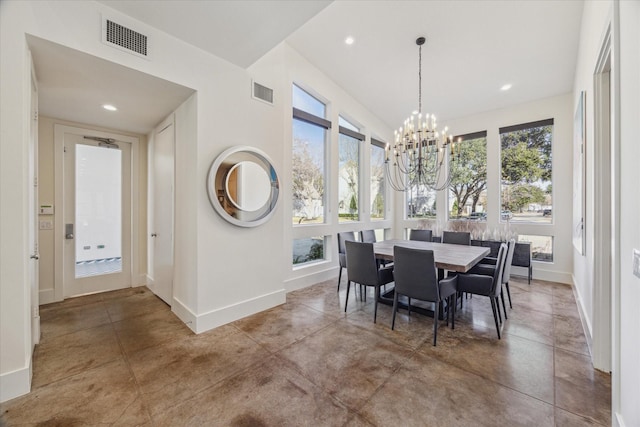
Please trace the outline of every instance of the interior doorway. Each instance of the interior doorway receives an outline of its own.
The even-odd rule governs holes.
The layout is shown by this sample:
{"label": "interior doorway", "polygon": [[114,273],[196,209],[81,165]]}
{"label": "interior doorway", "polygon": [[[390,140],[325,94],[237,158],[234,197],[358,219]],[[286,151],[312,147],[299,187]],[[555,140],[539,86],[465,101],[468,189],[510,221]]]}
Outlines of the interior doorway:
{"label": "interior doorway", "polygon": [[614,237],[615,233],[613,221],[616,207],[615,207],[612,159],[612,139],[611,66],[611,35],[609,30],[603,44],[594,74],[594,213],[594,250],[593,257],[594,261],[593,272],[594,281],[593,292],[594,310],[592,354],[594,368],[607,372],[611,372],[612,360],[612,343],[611,300],[613,281],[612,266]]}

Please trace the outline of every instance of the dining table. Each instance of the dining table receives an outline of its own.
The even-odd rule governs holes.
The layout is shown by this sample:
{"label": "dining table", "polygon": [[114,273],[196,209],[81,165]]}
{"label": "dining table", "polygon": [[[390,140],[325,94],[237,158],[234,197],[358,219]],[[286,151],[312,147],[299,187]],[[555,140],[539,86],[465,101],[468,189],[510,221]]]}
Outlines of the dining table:
{"label": "dining table", "polygon": [[[393,261],[394,246],[400,246],[417,249],[432,250],[434,254],[434,260],[437,269],[460,273],[466,273],[486,256],[490,254],[490,248],[486,247],[466,245],[449,244],[434,242],[394,239],[390,239],[374,243],[374,252],[377,259],[381,259],[387,261]],[[379,302],[388,305],[393,305],[393,300],[394,290],[392,289],[380,294]],[[433,317],[433,310],[424,305],[415,305],[411,303],[411,310]],[[398,304],[402,308],[408,308],[408,303],[401,299]],[[444,310],[439,310],[442,315]]]}

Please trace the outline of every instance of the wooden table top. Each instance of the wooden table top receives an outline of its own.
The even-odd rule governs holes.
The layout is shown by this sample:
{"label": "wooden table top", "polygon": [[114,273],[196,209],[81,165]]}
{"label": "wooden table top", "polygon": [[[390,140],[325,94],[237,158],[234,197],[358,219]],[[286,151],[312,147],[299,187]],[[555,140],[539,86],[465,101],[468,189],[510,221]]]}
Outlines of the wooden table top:
{"label": "wooden table top", "polygon": [[439,268],[463,273],[468,271],[482,259],[490,253],[490,249],[486,247],[461,245],[419,241],[391,239],[374,243],[374,251],[377,258],[393,261],[393,246],[401,246],[411,248],[433,250],[436,267]]}

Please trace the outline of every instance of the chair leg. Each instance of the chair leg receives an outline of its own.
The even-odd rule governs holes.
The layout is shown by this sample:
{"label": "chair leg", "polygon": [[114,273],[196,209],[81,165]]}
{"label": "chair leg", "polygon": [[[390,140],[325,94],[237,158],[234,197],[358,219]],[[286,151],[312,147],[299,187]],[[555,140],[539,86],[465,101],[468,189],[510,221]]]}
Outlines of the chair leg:
{"label": "chair leg", "polygon": [[339,272],[339,277],[337,287],[337,291],[339,292],[341,280],[341,278],[343,267],[340,267]]}
{"label": "chair leg", "polygon": [[[455,318],[457,302],[456,301],[453,305],[452,320],[452,329],[455,329]],[[453,295],[454,301],[457,299],[457,293]]]}
{"label": "chair leg", "polygon": [[512,305],[510,291],[509,283],[508,281],[505,285],[506,287],[508,298],[510,305],[511,310],[513,308]]}
{"label": "chair leg", "polygon": [[530,264],[529,268],[528,281],[529,286],[531,284],[532,276],[532,266]]}
{"label": "chair leg", "polygon": [[500,334],[500,327],[498,321],[498,317],[496,311],[499,313],[499,307],[497,311],[496,308],[496,303],[494,299],[495,298],[490,297],[494,319],[494,320],[496,327],[497,334],[499,339],[501,339]]}
{"label": "chair leg", "polygon": [[391,329],[394,330],[396,316],[398,304],[398,294],[397,291],[394,295],[393,307],[392,322]]}
{"label": "chair leg", "polygon": [[497,312],[500,324],[502,324],[502,317],[500,309],[498,297],[492,298],[494,297],[489,297],[494,300],[495,300],[496,308],[497,308]]}
{"label": "chair leg", "polygon": [[446,298],[447,305],[446,310],[446,326],[449,326],[449,316],[451,309],[451,296],[450,296]]}
{"label": "chair leg", "polygon": [[410,316],[411,310],[411,299],[412,298],[408,297],[408,307],[407,305],[408,312],[408,316]]}
{"label": "chair leg", "polygon": [[437,303],[435,304],[434,319],[434,333],[433,346],[436,346],[437,336],[438,321],[439,313],[439,304]]}
{"label": "chair leg", "polygon": [[375,298],[374,305],[374,323],[376,323],[377,315],[378,300],[379,298],[380,286],[376,286],[375,288],[375,292],[374,297]]}
{"label": "chair leg", "polygon": [[347,311],[348,299],[350,287],[350,283],[351,283],[348,279],[347,285],[347,289],[345,303],[345,312]]}
{"label": "chair leg", "polygon": [[506,310],[506,306],[504,298],[504,293],[501,289],[500,297],[502,301],[502,304],[504,312],[504,317],[506,321],[508,318]]}

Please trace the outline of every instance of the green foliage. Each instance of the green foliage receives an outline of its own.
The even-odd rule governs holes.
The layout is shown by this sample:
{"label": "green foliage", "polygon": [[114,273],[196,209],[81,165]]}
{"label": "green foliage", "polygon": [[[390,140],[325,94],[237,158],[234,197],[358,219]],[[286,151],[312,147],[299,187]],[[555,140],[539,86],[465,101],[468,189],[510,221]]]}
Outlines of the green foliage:
{"label": "green foliage", "polygon": [[349,209],[351,215],[354,216],[357,214],[358,210],[358,205],[357,201],[356,196],[354,193],[351,197]]}
{"label": "green foliage", "polygon": [[[508,163],[513,160],[517,160],[518,156],[511,155],[510,158],[505,159],[505,153],[509,153],[511,149],[522,144],[524,149],[536,153],[537,163],[536,167],[539,169],[537,178],[526,182],[532,182],[538,179],[545,181],[551,181],[552,167],[552,125],[525,129],[507,133],[501,134],[503,179],[510,183],[515,183],[520,179],[514,179],[517,175],[517,167],[511,166]],[[504,174],[505,167],[516,174]],[[529,163],[525,162],[523,166],[527,167]],[[527,172],[522,175],[527,175]]]}
{"label": "green foliage", "polygon": [[479,199],[482,192],[486,189],[487,181],[487,162],[486,139],[485,137],[472,140],[464,141],[459,146],[460,154],[455,156],[455,161],[451,163],[451,178],[450,190],[455,199],[451,214],[457,217],[462,213],[462,210],[470,198],[472,202],[472,209],[474,212]]}
{"label": "green foliage", "polygon": [[522,182],[531,183],[541,179],[543,170],[540,167],[542,160],[539,151],[529,149],[525,143],[521,142],[502,150],[502,179],[505,183],[514,184]]}
{"label": "green foliage", "polygon": [[313,243],[309,251],[309,256],[308,254],[307,260],[314,260],[323,259],[324,257],[323,250],[324,252],[324,246],[322,242],[316,242],[314,243]]}
{"label": "green foliage", "polygon": [[540,188],[534,185],[528,184],[517,184],[515,185],[505,187],[502,198],[504,207],[515,212],[520,212],[531,203],[545,203],[545,192]]}

